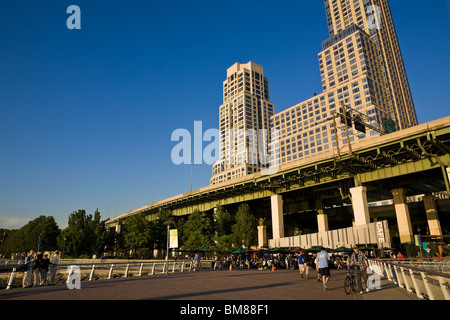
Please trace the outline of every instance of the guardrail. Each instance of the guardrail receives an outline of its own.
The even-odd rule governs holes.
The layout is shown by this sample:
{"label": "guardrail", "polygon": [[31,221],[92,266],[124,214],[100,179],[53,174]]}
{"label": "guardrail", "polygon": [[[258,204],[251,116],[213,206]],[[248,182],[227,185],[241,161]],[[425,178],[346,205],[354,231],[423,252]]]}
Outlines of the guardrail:
{"label": "guardrail", "polygon": [[[75,261],[67,263],[66,261],[58,265],[58,271],[57,275],[58,283],[68,282],[71,274],[75,268],[80,271],[80,277],[81,281],[92,281],[102,279],[126,278],[128,277],[141,276],[182,272],[189,272],[194,270],[194,266],[193,261],[187,260],[181,260],[177,261],[173,260],[165,261],[141,262],[137,261],[123,262],[112,261],[110,262],[101,262],[97,261],[80,263]],[[6,286],[7,290],[14,286],[19,286],[15,282],[18,275],[24,273],[13,267]],[[202,260],[200,264],[200,269],[215,269],[215,262],[210,260]]]}
{"label": "guardrail", "polygon": [[[378,259],[369,259],[369,265],[372,271],[378,274],[383,278],[385,278],[410,292],[414,293],[420,298],[428,300],[450,300],[450,274],[435,271],[429,269],[426,263],[415,264],[411,261],[385,261]],[[442,267],[447,268],[448,264],[444,262]],[[443,262],[439,262],[435,264],[442,263]]]}

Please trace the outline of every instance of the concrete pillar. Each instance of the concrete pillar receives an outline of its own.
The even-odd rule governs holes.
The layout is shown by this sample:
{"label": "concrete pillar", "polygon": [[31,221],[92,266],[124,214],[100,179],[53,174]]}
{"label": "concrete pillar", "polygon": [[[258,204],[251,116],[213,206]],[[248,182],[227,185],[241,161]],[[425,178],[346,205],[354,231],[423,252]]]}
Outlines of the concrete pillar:
{"label": "concrete pillar", "polygon": [[115,232],[119,234],[120,232],[121,234],[121,224],[117,224],[115,228]]}
{"label": "concrete pillar", "polygon": [[267,227],[265,226],[258,226],[258,248],[265,247],[267,247],[268,242],[267,241]]}
{"label": "concrete pillar", "polygon": [[271,197],[271,211],[272,223],[273,239],[279,239],[284,237],[284,231],[283,208],[283,200],[281,195],[274,195],[272,196]]}
{"label": "concrete pillar", "polygon": [[370,217],[368,204],[367,197],[367,188],[363,186],[358,187],[352,188],[351,187],[350,192],[352,196],[352,206],[354,214],[355,220],[355,226],[366,225],[370,223]]}
{"label": "concrete pillar", "polygon": [[328,222],[328,216],[325,214],[318,214],[317,218],[318,224],[318,233],[325,232],[329,231]]}
{"label": "concrete pillar", "polygon": [[402,188],[391,190],[394,198],[394,205],[397,218],[400,240],[402,244],[407,243],[413,243],[413,236],[412,227],[409,210],[406,199],[405,190]]}
{"label": "concrete pillar", "polygon": [[442,231],[440,222],[438,216],[437,210],[435,202],[434,197],[433,195],[426,195],[423,199],[429,228],[430,234],[431,235],[442,235]]}
{"label": "concrete pillar", "polygon": [[318,214],[317,218],[318,226],[318,233],[330,231],[329,230],[328,221],[328,217],[324,212],[322,202],[321,200],[317,200],[316,202],[315,200],[315,209],[317,210]]}

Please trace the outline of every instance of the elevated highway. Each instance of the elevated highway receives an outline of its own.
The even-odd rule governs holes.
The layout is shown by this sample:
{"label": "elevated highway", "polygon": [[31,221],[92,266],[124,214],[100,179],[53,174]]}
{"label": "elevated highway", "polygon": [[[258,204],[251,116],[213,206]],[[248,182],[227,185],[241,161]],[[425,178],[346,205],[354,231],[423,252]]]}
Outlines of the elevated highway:
{"label": "elevated highway", "polygon": [[[133,214],[144,213],[151,221],[161,209],[171,210],[174,216],[190,215],[196,209],[205,212],[212,210],[218,205],[227,206],[238,205],[245,202],[252,202],[258,209],[258,214],[263,216],[268,209],[268,224],[271,228],[271,236],[276,239],[284,237],[284,214],[292,212],[305,212],[313,210],[317,213],[318,232],[325,231],[329,228],[325,209],[337,206],[351,206],[354,215],[353,222],[355,226],[370,224],[369,202],[394,199],[401,242],[407,243],[412,241],[412,233],[406,197],[418,195],[430,195],[435,192],[447,191],[450,195],[450,116],[391,134],[372,137],[351,145],[351,149],[343,145],[339,154],[333,151],[281,165],[270,176],[257,173],[217,185],[213,185],[169,198],[124,214],[108,221],[108,226],[119,228],[121,223]],[[431,220],[438,220],[436,210],[432,200],[428,199],[425,210],[431,213],[428,218],[429,223],[435,223],[431,229],[439,231],[440,226]]]}

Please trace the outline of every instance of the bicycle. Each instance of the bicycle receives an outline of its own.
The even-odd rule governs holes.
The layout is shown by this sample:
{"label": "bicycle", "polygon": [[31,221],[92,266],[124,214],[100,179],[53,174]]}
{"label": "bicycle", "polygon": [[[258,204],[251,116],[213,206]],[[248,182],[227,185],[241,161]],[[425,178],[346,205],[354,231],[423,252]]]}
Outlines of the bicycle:
{"label": "bicycle", "polygon": [[356,292],[356,288],[357,282],[356,284],[356,279],[354,271],[357,266],[350,266],[348,269],[346,279],[345,277],[344,285],[344,289],[346,294],[349,295],[350,293],[354,293]]}

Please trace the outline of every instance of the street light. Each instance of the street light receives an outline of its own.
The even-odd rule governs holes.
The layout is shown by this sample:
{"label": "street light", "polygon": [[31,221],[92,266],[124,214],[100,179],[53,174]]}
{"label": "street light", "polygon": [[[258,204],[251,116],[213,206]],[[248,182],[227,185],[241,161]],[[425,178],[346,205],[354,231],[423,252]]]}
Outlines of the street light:
{"label": "street light", "polygon": [[159,180],[161,181],[157,181],[153,182],[153,193],[152,204],[154,203],[155,191],[155,186],[157,183],[161,183],[164,181]]}
{"label": "street light", "polygon": [[169,229],[170,225],[174,223],[174,221],[172,220],[170,220],[163,223],[165,225],[167,225],[167,239],[166,256],[166,262],[165,275],[169,274],[168,273],[168,269],[169,251],[169,237],[170,239]]}

